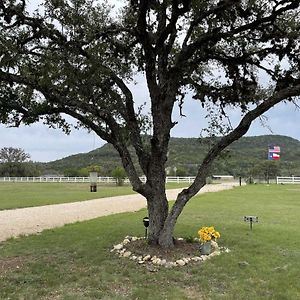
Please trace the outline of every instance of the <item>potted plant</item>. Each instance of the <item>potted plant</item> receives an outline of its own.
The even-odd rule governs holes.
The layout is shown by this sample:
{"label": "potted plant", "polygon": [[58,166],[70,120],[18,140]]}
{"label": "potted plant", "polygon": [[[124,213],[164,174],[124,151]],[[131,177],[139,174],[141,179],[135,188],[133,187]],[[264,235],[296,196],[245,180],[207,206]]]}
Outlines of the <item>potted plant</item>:
{"label": "potted plant", "polygon": [[200,253],[203,255],[208,255],[211,253],[212,249],[211,241],[215,241],[216,239],[220,238],[220,234],[217,230],[216,232],[215,228],[212,226],[208,227],[202,227],[198,232],[198,234],[200,238],[201,243],[200,248]]}

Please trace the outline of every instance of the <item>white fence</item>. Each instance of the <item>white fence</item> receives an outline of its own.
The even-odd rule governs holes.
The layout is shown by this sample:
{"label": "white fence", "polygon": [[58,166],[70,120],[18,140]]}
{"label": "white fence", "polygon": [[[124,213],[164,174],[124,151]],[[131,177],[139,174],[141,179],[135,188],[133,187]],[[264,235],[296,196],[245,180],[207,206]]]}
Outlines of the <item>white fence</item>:
{"label": "white fence", "polygon": [[297,177],[293,176],[291,177],[277,177],[276,182],[278,184],[300,184],[300,177]]}
{"label": "white fence", "polygon": [[[45,183],[45,182],[49,183],[53,182],[60,183],[89,183],[91,178],[87,177],[58,177],[52,176],[54,177],[0,177],[0,182],[24,182]],[[195,177],[167,177],[166,180],[167,183],[191,183],[194,181]],[[98,183],[116,183],[116,179],[112,177],[98,177]],[[146,181],[146,180],[145,176],[139,178],[144,182]],[[127,177],[124,182],[129,184],[129,181]]]}

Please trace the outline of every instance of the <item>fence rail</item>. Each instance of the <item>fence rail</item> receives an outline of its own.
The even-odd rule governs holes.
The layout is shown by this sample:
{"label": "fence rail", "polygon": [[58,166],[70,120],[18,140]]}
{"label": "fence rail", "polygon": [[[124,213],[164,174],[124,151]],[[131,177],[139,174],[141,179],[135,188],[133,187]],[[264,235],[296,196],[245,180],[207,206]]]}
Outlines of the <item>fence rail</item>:
{"label": "fence rail", "polygon": [[277,177],[276,182],[278,184],[300,184],[300,177],[297,177],[293,176],[291,177]]}
{"label": "fence rail", "polygon": [[[44,183],[78,183],[89,183],[91,178],[87,177],[59,177],[54,176],[52,177],[0,177],[0,182],[17,182]],[[194,181],[195,177],[167,177],[166,180],[167,183],[191,183]],[[116,183],[116,179],[113,177],[98,177],[97,182],[100,183]],[[145,182],[146,180],[145,176],[141,176],[143,177],[140,177],[141,181]],[[124,181],[125,183],[129,183],[129,181],[127,177]]]}

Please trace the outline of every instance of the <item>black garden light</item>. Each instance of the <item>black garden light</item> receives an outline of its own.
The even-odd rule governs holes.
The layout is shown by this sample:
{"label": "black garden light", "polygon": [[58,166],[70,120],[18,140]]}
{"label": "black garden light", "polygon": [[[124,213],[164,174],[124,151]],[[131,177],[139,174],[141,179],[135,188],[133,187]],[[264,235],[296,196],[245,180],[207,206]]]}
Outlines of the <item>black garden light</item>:
{"label": "black garden light", "polygon": [[147,229],[149,226],[149,217],[144,217],[143,219],[143,223],[145,227],[145,239],[147,239]]}

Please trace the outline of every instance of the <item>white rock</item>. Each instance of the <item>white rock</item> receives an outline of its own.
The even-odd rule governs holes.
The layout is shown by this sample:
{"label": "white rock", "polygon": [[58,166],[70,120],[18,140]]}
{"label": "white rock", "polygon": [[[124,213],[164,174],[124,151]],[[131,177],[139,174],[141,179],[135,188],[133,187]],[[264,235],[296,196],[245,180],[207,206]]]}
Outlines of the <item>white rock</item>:
{"label": "white rock", "polygon": [[181,238],[176,239],[179,241],[183,241],[185,239]]}
{"label": "white rock", "polygon": [[119,244],[114,246],[114,250],[120,250],[124,247],[123,246],[122,244]]}
{"label": "white rock", "polygon": [[145,255],[147,256],[144,256],[143,260],[145,261],[149,261],[151,258],[151,256],[149,255]]}
{"label": "white rock", "polygon": [[197,256],[190,258],[194,261],[201,261],[202,260],[201,257]]}
{"label": "white rock", "polygon": [[217,249],[219,248],[218,243],[216,241],[212,240],[211,239],[211,244],[212,248]]}
{"label": "white rock", "polygon": [[128,239],[124,239],[122,243],[124,245],[128,244],[129,242],[130,244],[130,240]]}
{"label": "white rock", "polygon": [[136,237],[132,237],[131,241],[132,240],[133,241],[137,241],[139,239]]}
{"label": "white rock", "polygon": [[160,261],[160,265],[165,266],[167,262],[165,259],[163,259]]}
{"label": "white rock", "polygon": [[227,253],[231,252],[231,250],[227,248],[226,248],[224,252]]}
{"label": "white rock", "polygon": [[142,260],[139,260],[138,262],[139,264],[143,264],[146,263]]}
{"label": "white rock", "polygon": [[181,266],[184,266],[186,264],[185,261],[181,260],[177,260],[176,263],[177,264]]}
{"label": "white rock", "polygon": [[135,260],[137,260],[137,256],[133,255],[132,255],[130,259]]}
{"label": "white rock", "polygon": [[128,257],[132,254],[131,253],[130,251],[126,251],[123,255],[123,257]]}
{"label": "white rock", "polygon": [[157,259],[156,255],[155,257],[154,255],[151,259],[151,261],[153,261]]}
{"label": "white rock", "polygon": [[122,254],[125,253],[126,251],[126,250],[124,247],[123,249],[118,252]]}

